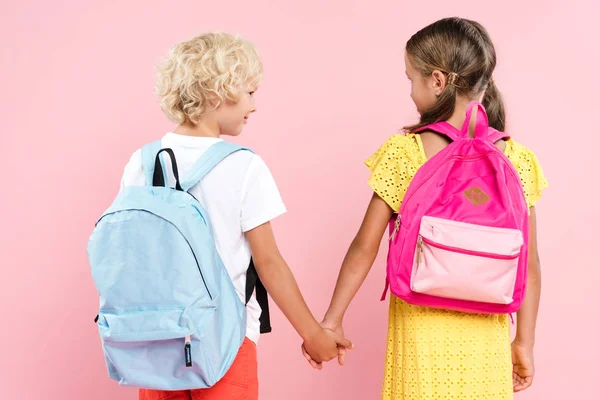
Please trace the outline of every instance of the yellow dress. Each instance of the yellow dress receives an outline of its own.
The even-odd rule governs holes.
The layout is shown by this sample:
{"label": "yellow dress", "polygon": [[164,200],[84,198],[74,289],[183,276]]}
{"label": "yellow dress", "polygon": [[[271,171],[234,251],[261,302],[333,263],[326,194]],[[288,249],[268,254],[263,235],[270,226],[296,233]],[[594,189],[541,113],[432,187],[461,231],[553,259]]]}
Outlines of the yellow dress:
{"label": "yellow dress", "polygon": [[[507,315],[492,315],[472,314],[414,306],[407,303],[392,295],[390,302],[386,360],[382,394],[383,400],[504,400],[513,398],[509,319]],[[366,163],[372,173],[368,183],[374,191],[394,209],[398,211],[407,188],[419,167],[425,163],[426,158],[420,136],[414,134],[398,135],[390,138]],[[534,206],[548,184],[534,153],[516,142],[508,140],[505,153],[519,172],[529,207]]]}

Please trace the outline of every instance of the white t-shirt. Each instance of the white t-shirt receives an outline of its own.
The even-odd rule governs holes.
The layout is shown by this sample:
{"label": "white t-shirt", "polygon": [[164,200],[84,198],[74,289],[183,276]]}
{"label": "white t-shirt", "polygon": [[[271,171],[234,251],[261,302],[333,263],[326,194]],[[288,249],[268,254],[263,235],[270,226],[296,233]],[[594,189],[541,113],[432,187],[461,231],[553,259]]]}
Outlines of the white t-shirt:
{"label": "white t-shirt", "polygon": [[[214,230],[217,249],[232,280],[241,301],[245,301],[246,272],[249,266],[251,255],[250,248],[244,233],[265,223],[286,212],[284,205],[274,179],[267,166],[259,156],[247,151],[239,151],[226,158],[204,177],[190,192],[206,208]],[[180,178],[184,178],[191,167],[207,149],[222,139],[185,136],[168,132],[162,139],[162,147],[173,149],[177,162]],[[122,186],[142,186],[146,183],[142,163],[141,150],[137,150],[132,156],[124,171]],[[260,321],[261,309],[254,295],[247,306],[247,337],[256,343],[260,335]],[[174,178],[166,155],[165,165],[169,173],[170,185],[174,187]]]}

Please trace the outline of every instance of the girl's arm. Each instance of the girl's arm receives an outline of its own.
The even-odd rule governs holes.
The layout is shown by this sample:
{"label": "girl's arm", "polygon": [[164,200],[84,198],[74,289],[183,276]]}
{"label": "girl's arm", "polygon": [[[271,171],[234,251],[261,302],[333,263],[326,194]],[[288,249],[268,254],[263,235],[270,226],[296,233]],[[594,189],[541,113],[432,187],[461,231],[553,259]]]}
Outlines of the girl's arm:
{"label": "girl's arm", "polygon": [[272,298],[305,342],[306,349],[313,359],[319,362],[328,361],[338,355],[338,346],[352,348],[352,343],[339,334],[325,330],[319,325],[308,308],[291,271],[279,251],[270,223],[266,223],[246,233],[251,249],[258,275]]}
{"label": "girl's arm", "polygon": [[365,279],[373,264],[381,244],[382,237],[394,212],[387,203],[376,194],[373,194],[361,226],[350,246],[342,265],[332,299],[324,320],[323,325],[333,329],[341,326],[344,315],[350,303]]}
{"label": "girl's arm", "polygon": [[535,340],[535,331],[541,292],[541,272],[539,256],[537,244],[537,228],[535,207],[531,207],[530,212],[529,257],[528,258],[528,275],[526,291],[526,295],[521,308],[517,313],[517,334],[515,339],[518,343],[526,346],[533,347]]}
{"label": "girl's arm", "polygon": [[529,253],[528,262],[528,275],[525,299],[520,309],[517,313],[517,333],[514,341],[512,345],[513,371],[513,377],[514,391],[521,391],[529,387],[533,383],[534,370],[533,349],[535,341],[535,331],[541,291],[541,274],[540,263],[537,245],[537,229],[535,208],[531,207],[530,212]]}

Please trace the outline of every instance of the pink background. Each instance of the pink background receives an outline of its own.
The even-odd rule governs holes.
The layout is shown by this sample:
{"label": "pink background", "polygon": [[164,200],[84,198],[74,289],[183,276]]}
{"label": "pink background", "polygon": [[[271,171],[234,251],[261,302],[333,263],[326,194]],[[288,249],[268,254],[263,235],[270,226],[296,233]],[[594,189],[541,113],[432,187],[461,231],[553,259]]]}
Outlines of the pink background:
{"label": "pink background", "polygon": [[[275,223],[278,241],[316,315],[320,318],[327,305],[340,262],[360,222],[371,194],[366,182],[368,173],[362,162],[399,127],[416,119],[403,66],[403,45],[415,31],[440,17],[458,15],[477,19],[489,29],[500,54],[496,80],[508,104],[510,133],[536,150],[552,185],[538,207],[540,248],[544,273],[544,290],[536,350],[537,374],[533,387],[517,399],[597,398],[598,316],[600,264],[595,256],[600,221],[597,156],[600,144],[598,128],[599,4],[587,1],[428,2],[315,0],[295,1],[72,1],[51,2],[23,0],[2,3],[0,9],[2,122],[1,142],[4,182],[1,195],[1,312],[0,327],[2,400],[136,399],[135,390],[121,388],[107,378],[94,319],[98,304],[84,249],[95,220],[116,195],[123,167],[133,149],[164,134],[171,126],[161,113],[152,92],[155,62],[176,42],[215,28],[240,33],[255,42],[264,59],[266,74],[257,98],[259,109],[240,140],[260,153],[272,168],[290,212]],[[331,364],[321,373],[311,370],[299,353],[300,340],[278,310],[273,311],[275,333],[262,337],[260,355],[261,399],[379,399],[386,335],[387,303],[378,302],[384,280],[384,247],[372,271],[344,321],[348,336],[358,345],[343,369]]]}

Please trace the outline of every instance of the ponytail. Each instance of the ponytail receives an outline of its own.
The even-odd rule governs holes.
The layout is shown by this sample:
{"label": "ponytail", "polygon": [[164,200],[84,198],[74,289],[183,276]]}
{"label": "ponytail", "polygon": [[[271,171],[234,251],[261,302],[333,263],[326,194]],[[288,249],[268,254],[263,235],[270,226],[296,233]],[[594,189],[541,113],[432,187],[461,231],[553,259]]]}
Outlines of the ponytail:
{"label": "ponytail", "polygon": [[505,109],[502,97],[493,80],[490,81],[484,95],[483,101],[483,105],[487,113],[490,126],[499,131],[504,132],[505,128]]}

